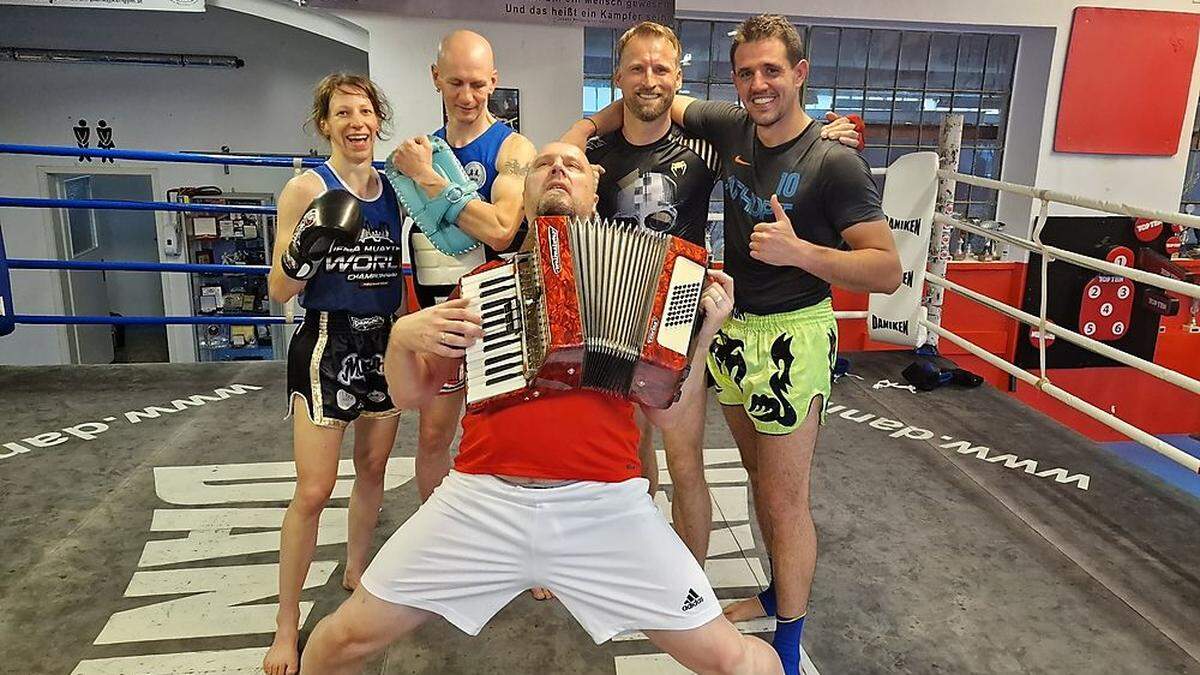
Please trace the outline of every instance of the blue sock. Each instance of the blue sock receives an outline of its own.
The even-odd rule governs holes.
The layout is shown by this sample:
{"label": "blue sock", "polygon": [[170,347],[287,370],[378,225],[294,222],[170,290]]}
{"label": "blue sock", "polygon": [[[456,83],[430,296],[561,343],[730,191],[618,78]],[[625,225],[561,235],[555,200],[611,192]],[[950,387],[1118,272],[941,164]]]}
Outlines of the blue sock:
{"label": "blue sock", "polygon": [[801,654],[800,649],[802,629],[805,617],[801,616],[793,618],[778,617],[772,645],[780,658],[785,675],[800,675]]}
{"label": "blue sock", "polygon": [[776,616],[777,606],[773,582],[762,591],[757,596],[767,616],[771,617]]}
{"label": "blue sock", "polygon": [[772,617],[776,616],[777,606],[773,582],[774,582],[773,559],[768,554],[767,558],[769,574],[771,579],[770,583],[757,595],[767,617]]}

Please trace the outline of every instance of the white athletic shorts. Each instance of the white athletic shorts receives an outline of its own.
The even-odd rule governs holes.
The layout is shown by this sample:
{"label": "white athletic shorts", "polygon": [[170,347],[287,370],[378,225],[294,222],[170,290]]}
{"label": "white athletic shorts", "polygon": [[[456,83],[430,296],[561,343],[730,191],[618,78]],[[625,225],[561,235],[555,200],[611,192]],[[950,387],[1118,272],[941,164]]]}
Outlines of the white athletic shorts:
{"label": "white athletic shorts", "polygon": [[384,601],[435,612],[466,633],[476,636],[486,623],[517,595],[537,585],[550,589],[598,644],[624,632],[636,630],[684,630],[698,628],[721,615],[719,604],[704,572],[647,495],[648,483],[642,477],[616,483],[583,481],[550,488],[520,487],[491,476],[451,472],[429,500],[390,537],[361,578],[362,588]]}

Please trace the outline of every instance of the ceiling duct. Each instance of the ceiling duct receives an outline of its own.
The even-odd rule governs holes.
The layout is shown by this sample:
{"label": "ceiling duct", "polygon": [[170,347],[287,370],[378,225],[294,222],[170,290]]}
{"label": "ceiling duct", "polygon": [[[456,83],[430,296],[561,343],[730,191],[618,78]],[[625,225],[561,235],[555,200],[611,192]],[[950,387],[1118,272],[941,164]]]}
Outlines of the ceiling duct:
{"label": "ceiling duct", "polygon": [[7,61],[33,63],[70,63],[155,66],[171,67],[242,68],[246,63],[239,57],[226,55],[180,54],[144,52],[125,52],[26,48],[22,47],[0,46],[0,61]]}

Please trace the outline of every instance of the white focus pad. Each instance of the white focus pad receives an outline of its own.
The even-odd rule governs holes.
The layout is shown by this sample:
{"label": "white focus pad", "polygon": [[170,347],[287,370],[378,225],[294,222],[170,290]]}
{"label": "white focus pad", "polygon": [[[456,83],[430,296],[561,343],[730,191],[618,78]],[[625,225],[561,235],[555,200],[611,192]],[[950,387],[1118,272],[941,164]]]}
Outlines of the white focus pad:
{"label": "white focus pad", "polygon": [[925,343],[927,330],[919,323],[925,315],[921,306],[934,210],[936,205],[938,156],[933,152],[917,152],[900,157],[888,167],[881,206],[888,219],[902,266],[902,277],[900,287],[893,294],[870,293],[868,307],[868,335],[873,340],[914,347]]}
{"label": "white focus pad", "polygon": [[686,356],[692,335],[693,319],[696,314],[706,275],[706,267],[680,255],[675,259],[661,322],[658,329],[657,342],[664,347]]}
{"label": "white focus pad", "polygon": [[427,286],[451,286],[457,284],[460,278],[486,261],[483,247],[478,247],[457,256],[451,256],[441,252],[433,245],[424,233],[418,232],[411,237],[413,267],[417,282]]}

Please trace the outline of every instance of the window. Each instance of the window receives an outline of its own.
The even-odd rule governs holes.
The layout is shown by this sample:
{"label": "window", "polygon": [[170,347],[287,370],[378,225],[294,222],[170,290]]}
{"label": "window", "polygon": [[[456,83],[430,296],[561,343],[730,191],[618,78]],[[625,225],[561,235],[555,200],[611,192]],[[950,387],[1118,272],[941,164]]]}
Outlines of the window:
{"label": "window", "polygon": [[[1197,106],[1197,116],[1195,120],[1189,146],[1189,158],[1182,191],[1180,211],[1192,215],[1200,215],[1200,102]],[[1185,227],[1181,235],[1181,250],[1179,255],[1187,257],[1200,257],[1200,230]]]}
{"label": "window", "polygon": [[[1006,34],[960,33],[824,26],[799,26],[812,65],[803,100],[808,114],[822,118],[827,111],[862,114],[867,126],[865,158],[873,167],[885,167],[901,155],[921,150],[936,149],[941,116],[950,111],[965,115],[960,170],[966,173],[999,179],[1002,164],[1006,128],[1019,36]],[[705,99],[737,101],[729,59],[730,36],[738,23],[680,19],[674,27],[683,45],[683,93]],[[611,76],[617,30],[585,27],[584,114],[594,112],[613,99]],[[958,212],[972,218],[995,218],[997,192],[960,184],[956,197]],[[1194,145],[1190,175],[1200,180],[1200,146]],[[1192,184],[1195,202],[1200,210],[1200,186]]]}
{"label": "window", "polygon": [[[813,26],[808,32],[808,51],[812,66],[804,103],[810,115],[821,116],[829,110],[862,115],[867,126],[865,158],[874,167],[884,167],[902,155],[921,150],[936,149],[941,116],[951,111],[965,115],[960,166],[961,172],[998,179],[1002,165],[1005,129],[1018,44],[1018,36]],[[969,217],[985,219],[995,218],[997,191],[958,184],[956,210]]]}
{"label": "window", "polygon": [[[68,246],[71,258],[77,258],[97,248],[98,244],[94,211],[90,209],[74,208],[65,209],[69,239]],[[91,175],[64,178],[62,182],[63,198],[73,200],[92,199]]]}
{"label": "window", "polygon": [[1194,215],[1200,213],[1200,102],[1197,106],[1197,114],[1191,137],[1189,159],[1183,187],[1180,211]]}
{"label": "window", "polygon": [[621,93],[612,86],[612,76],[615,65],[614,54],[617,35],[615,29],[606,29],[584,28],[584,60],[583,111],[585,115],[593,114],[612,102],[615,93],[618,99]]}

